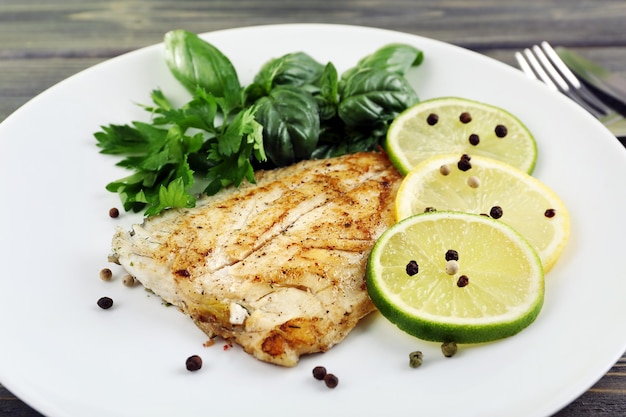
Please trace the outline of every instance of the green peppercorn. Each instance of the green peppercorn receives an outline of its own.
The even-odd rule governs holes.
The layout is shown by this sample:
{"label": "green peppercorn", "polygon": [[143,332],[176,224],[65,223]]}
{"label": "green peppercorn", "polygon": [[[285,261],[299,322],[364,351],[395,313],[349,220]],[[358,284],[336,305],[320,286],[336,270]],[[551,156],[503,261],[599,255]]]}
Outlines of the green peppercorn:
{"label": "green peppercorn", "polygon": [[412,368],[417,368],[422,365],[423,357],[423,355],[421,351],[414,351],[409,354],[409,366]]}
{"label": "green peppercorn", "polygon": [[445,357],[450,357],[454,356],[457,352],[457,344],[454,342],[444,342],[441,346],[441,348],[442,352]]}

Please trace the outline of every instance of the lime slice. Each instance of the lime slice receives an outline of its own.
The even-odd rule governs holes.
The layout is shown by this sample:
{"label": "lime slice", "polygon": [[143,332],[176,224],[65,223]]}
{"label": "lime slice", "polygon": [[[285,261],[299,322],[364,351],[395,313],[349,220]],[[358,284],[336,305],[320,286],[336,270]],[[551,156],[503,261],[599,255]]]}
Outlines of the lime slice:
{"label": "lime slice", "polygon": [[512,166],[490,158],[464,155],[441,155],[433,157],[419,164],[404,177],[396,197],[396,214],[397,220],[429,210],[458,211],[488,215],[508,224],[525,237],[533,246],[542,260],[544,271],[549,271],[559,258],[569,237],[570,229],[570,219],[568,211],[560,198],[547,186],[539,180]]}
{"label": "lime slice", "polygon": [[385,147],[393,164],[404,175],[420,162],[430,157],[445,153],[469,153],[475,155],[482,155],[506,162],[528,173],[534,169],[537,153],[536,144],[533,136],[520,120],[505,110],[491,105],[456,97],[448,97],[422,101],[401,113],[390,125],[385,142]]}
{"label": "lime slice", "polygon": [[370,254],[366,277],[369,294],[375,305],[384,316],[407,333],[425,340],[462,343],[481,343],[509,337],[521,331],[534,321],[542,308],[544,296],[544,275],[540,260],[531,245],[515,230],[503,223],[488,217],[460,212],[433,212],[412,216],[397,223],[381,235]]}

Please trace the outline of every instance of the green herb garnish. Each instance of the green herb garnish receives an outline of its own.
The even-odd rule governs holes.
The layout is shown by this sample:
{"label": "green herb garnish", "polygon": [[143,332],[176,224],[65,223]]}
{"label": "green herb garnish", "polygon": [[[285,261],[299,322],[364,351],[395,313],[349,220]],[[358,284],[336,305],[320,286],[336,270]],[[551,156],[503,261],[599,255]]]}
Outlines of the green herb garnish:
{"label": "green herb garnish", "polygon": [[303,52],[292,53],[271,60],[264,64],[249,86],[241,86],[235,67],[222,52],[193,33],[181,29],[165,34],[165,60],[172,74],[192,95],[191,101],[176,109],[159,89],[152,91],[152,104],[143,106],[153,116],[150,123],[135,121],[129,125],[105,125],[94,135],[102,153],[123,156],[118,165],[133,171],[131,175],[108,184],[105,189],[119,194],[125,211],[143,212],[147,216],[155,215],[170,207],[194,207],[196,199],[191,190],[197,177],[207,182],[202,192],[211,195],[228,186],[238,186],[245,180],[254,183],[254,170],[288,165],[304,159],[323,158],[376,149],[382,142],[390,122],[402,111],[418,101],[417,95],[404,76],[408,69],[419,65],[423,58],[422,52],[411,46],[402,44],[387,45],[364,58],[340,77],[332,63],[322,64]]}

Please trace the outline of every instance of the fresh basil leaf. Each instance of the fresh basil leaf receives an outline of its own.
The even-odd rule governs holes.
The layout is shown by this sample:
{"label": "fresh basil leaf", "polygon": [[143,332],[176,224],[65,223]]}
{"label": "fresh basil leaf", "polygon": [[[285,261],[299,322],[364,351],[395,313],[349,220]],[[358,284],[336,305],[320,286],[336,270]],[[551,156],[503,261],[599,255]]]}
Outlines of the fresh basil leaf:
{"label": "fresh basil leaf", "polygon": [[317,104],[314,98],[310,94],[303,90],[287,86],[280,86],[274,88],[267,97],[263,97],[257,101],[257,107],[256,118],[263,127],[263,140],[265,151],[269,160],[277,166],[284,166],[309,157],[317,145],[320,131],[320,123]]}
{"label": "fresh basil leaf", "polygon": [[338,74],[334,65],[329,62],[324,68],[320,77],[319,86],[320,86],[319,93],[314,96],[318,104],[320,120],[329,120],[336,116],[339,99],[338,88]]}
{"label": "fresh basil leaf", "polygon": [[300,87],[310,85],[315,85],[321,76],[324,66],[307,54],[302,52],[298,52],[287,54],[278,58],[272,59],[264,65],[254,79],[254,83],[263,87],[267,94],[276,86],[283,85],[287,85]]}
{"label": "fresh basil leaf", "polygon": [[341,100],[339,104],[338,114],[347,126],[371,126],[381,121],[390,121],[408,107],[418,102],[418,97],[412,87],[404,77],[396,73],[378,69],[364,69],[354,73],[346,79]]}
{"label": "fresh basil leaf", "polygon": [[229,110],[241,106],[242,90],[236,70],[229,59],[218,49],[195,34],[184,30],[175,30],[166,33],[164,38],[165,46],[165,61],[174,77],[193,94],[200,87],[217,97],[223,97]]}
{"label": "fresh basil leaf", "polygon": [[423,58],[423,52],[411,45],[395,43],[386,45],[380,48],[373,53],[361,59],[354,68],[352,68],[344,73],[342,78],[345,79],[351,76],[357,71],[365,69],[379,69],[403,75],[412,67],[421,65]]}

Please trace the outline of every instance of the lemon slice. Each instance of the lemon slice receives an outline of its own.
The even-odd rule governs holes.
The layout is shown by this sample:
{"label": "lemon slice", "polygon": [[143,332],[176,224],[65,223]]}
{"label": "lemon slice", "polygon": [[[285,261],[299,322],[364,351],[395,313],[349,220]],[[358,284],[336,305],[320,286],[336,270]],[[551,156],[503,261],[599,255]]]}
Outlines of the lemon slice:
{"label": "lemon slice", "polygon": [[425,340],[462,343],[481,343],[509,337],[521,331],[535,320],[542,308],[544,296],[544,274],[540,260],[531,245],[518,233],[506,224],[484,216],[458,212],[433,212],[412,216],[397,223],[381,235],[370,254],[366,275],[368,292],[379,311],[389,320],[407,333]]}
{"label": "lemon slice", "polygon": [[385,141],[385,147],[393,164],[404,175],[418,163],[430,157],[445,153],[466,153],[485,156],[506,162],[528,173],[532,173],[536,162],[537,150],[534,137],[521,121],[506,110],[490,105],[458,97],[448,97],[422,101],[397,116],[390,126]]}
{"label": "lemon slice", "polygon": [[512,166],[490,158],[464,155],[440,155],[429,159],[416,166],[402,181],[396,197],[396,215],[398,220],[418,213],[431,210],[460,211],[488,215],[508,224],[525,237],[536,250],[542,260],[544,271],[549,271],[559,258],[569,237],[570,229],[570,217],[567,209],[560,198],[547,186],[539,180]]}

